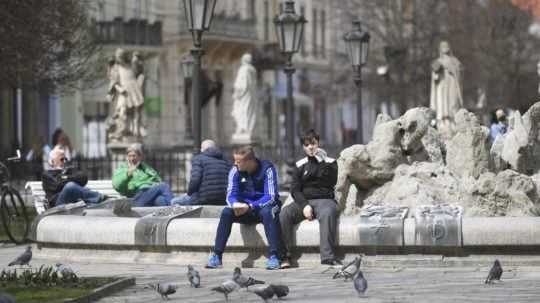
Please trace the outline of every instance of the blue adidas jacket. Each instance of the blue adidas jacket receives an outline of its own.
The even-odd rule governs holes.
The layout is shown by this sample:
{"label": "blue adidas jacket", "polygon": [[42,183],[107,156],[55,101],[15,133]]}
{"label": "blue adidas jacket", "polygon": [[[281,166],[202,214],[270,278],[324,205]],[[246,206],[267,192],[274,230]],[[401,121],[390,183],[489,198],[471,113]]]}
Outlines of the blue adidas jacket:
{"label": "blue adidas jacket", "polygon": [[266,206],[280,204],[279,198],[277,173],[273,164],[269,161],[256,159],[259,164],[257,170],[252,174],[238,171],[236,166],[232,167],[229,173],[228,179],[227,196],[226,200],[229,206],[236,202],[244,202],[249,204],[252,209],[256,210]]}

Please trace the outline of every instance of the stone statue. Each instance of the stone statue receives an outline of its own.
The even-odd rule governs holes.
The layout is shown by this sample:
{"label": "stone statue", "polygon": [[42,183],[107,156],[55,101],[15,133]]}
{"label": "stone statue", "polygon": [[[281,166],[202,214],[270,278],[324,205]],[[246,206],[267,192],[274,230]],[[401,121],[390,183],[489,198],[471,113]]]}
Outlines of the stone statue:
{"label": "stone statue", "polygon": [[142,90],[144,83],[144,76],[142,66],[142,62],[138,53],[134,53],[130,64],[123,49],[119,48],[116,50],[114,60],[109,60],[108,73],[108,77],[110,81],[108,89],[107,99],[111,104],[111,115],[109,119],[107,131],[110,142],[123,142],[140,141],[146,134],[146,130],[142,122],[142,114],[144,102],[144,98]]}
{"label": "stone statue", "polygon": [[440,131],[444,132],[452,127],[453,123],[453,116],[459,109],[463,107],[462,88],[462,66],[458,59],[452,55],[450,45],[445,41],[441,41],[439,48],[440,55],[432,64],[432,76],[431,87],[430,106],[436,113],[436,117]]}
{"label": "stone statue", "polygon": [[232,97],[234,101],[233,105],[232,114],[236,124],[236,129],[232,137],[232,140],[238,142],[247,142],[251,141],[253,133],[255,127],[257,106],[256,93],[257,82],[256,71],[252,64],[252,58],[251,54],[247,53],[241,57],[241,65],[238,71],[234,86],[234,91]]}

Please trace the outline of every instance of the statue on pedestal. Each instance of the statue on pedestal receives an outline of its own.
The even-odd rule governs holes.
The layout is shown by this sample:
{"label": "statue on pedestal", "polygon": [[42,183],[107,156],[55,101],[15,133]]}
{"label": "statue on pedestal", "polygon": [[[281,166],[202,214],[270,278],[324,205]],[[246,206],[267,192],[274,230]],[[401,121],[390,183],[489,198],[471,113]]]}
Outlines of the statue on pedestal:
{"label": "statue on pedestal", "polygon": [[128,143],[138,141],[140,142],[146,134],[146,129],[142,122],[144,99],[143,93],[144,77],[142,66],[142,62],[137,52],[134,53],[130,63],[124,50],[120,48],[117,48],[114,59],[109,60],[108,73],[108,77],[110,81],[108,88],[107,99],[111,104],[111,114],[108,120],[107,130],[108,138],[110,143]]}
{"label": "statue on pedestal", "polygon": [[233,101],[232,117],[234,118],[236,124],[236,128],[232,138],[232,142],[242,142],[247,143],[251,142],[256,120],[257,102],[256,98],[257,90],[257,73],[252,64],[252,58],[251,54],[247,53],[241,57],[241,65],[238,71],[236,79],[234,84]]}
{"label": "statue on pedestal", "polygon": [[444,132],[452,129],[454,115],[459,109],[463,107],[462,88],[462,66],[459,60],[453,56],[448,42],[442,41],[439,47],[440,54],[438,58],[433,61],[432,66],[431,97],[430,95],[430,108],[435,110],[437,123],[439,130]]}

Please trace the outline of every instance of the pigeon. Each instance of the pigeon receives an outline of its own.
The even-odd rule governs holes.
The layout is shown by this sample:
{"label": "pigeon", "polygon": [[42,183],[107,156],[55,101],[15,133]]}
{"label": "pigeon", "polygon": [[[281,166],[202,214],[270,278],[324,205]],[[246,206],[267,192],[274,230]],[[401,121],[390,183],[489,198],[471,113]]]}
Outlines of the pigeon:
{"label": "pigeon", "polygon": [[268,287],[272,288],[273,291],[276,296],[281,299],[283,297],[287,296],[289,292],[289,287],[285,285],[280,285],[270,284],[270,286]]}
{"label": "pigeon", "polygon": [[168,296],[172,294],[176,293],[177,286],[175,285],[164,283],[160,284],[160,283],[153,284],[155,283],[150,283],[149,286],[161,295],[162,299],[164,299],[169,300]]}
{"label": "pigeon", "polygon": [[361,270],[359,270],[354,280],[354,286],[359,296],[363,296],[366,291],[367,291],[368,285],[367,280],[365,279]]}
{"label": "pigeon", "polygon": [[273,290],[272,285],[269,286],[265,288],[260,288],[253,291],[253,292],[261,298],[262,298],[264,302],[268,302],[268,300],[272,298],[274,295],[275,294]]}
{"label": "pigeon", "polygon": [[354,260],[349,263],[344,265],[339,271],[334,274],[333,279],[340,278],[345,278],[345,282],[349,279],[353,279],[358,271],[360,270],[360,266],[362,259],[359,255]]}
{"label": "pigeon", "polygon": [[247,291],[248,287],[257,284],[265,284],[265,282],[264,281],[256,280],[255,279],[251,277],[247,277],[243,275],[242,276],[241,270],[238,266],[234,269],[233,278],[234,282],[235,282],[242,288],[246,288]]}
{"label": "pigeon", "polygon": [[16,302],[14,298],[12,296],[5,294],[0,293],[0,303],[14,303]]}
{"label": "pigeon", "polygon": [[187,276],[190,283],[191,287],[198,288],[200,287],[200,276],[198,271],[194,269],[195,268],[191,265],[188,265],[188,269]]}
{"label": "pigeon", "polygon": [[32,258],[32,255],[31,246],[27,246],[26,250],[14,260],[8,264],[8,266],[19,265],[21,266],[26,265],[30,266],[29,263]]}
{"label": "pigeon", "polygon": [[74,271],[69,267],[69,266],[58,263],[56,265],[56,272],[60,274],[61,274],[62,277],[67,277],[75,275]]}
{"label": "pigeon", "polygon": [[236,290],[241,287],[234,281],[232,280],[228,280],[224,282],[219,286],[211,289],[213,291],[219,292],[224,294],[226,301],[228,301],[228,295],[232,292]]}
{"label": "pigeon", "polygon": [[496,259],[492,267],[489,272],[489,273],[485,281],[485,284],[489,284],[493,283],[494,280],[496,280],[500,281],[501,275],[502,277],[503,270],[500,263],[498,259]]}

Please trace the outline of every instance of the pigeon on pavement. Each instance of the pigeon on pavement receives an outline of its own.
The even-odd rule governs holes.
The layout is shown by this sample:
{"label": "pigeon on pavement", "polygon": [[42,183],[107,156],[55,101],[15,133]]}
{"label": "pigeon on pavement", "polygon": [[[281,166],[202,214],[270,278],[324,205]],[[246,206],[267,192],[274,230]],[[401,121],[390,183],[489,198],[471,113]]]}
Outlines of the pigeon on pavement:
{"label": "pigeon on pavement", "polygon": [[16,302],[14,298],[12,296],[5,294],[0,293],[0,303],[14,303]]}
{"label": "pigeon on pavement", "polygon": [[262,298],[264,302],[268,302],[268,300],[272,298],[274,295],[275,294],[273,290],[272,285],[269,286],[265,288],[260,288],[253,291],[253,292],[261,298]]}
{"label": "pigeon on pavement", "polygon": [[489,273],[485,281],[485,284],[489,284],[493,283],[494,280],[496,280],[500,281],[501,275],[502,277],[503,270],[500,263],[498,259],[496,259],[492,267],[489,272]]}
{"label": "pigeon on pavement", "polygon": [[198,271],[194,269],[195,268],[191,265],[188,265],[188,269],[187,276],[190,283],[191,287],[198,288],[200,287],[200,276]]}
{"label": "pigeon on pavement", "polygon": [[359,296],[363,296],[367,290],[368,286],[367,280],[365,279],[361,270],[359,270],[355,278],[354,279],[354,286]]}
{"label": "pigeon on pavement", "polygon": [[263,281],[257,280],[251,277],[247,277],[243,275],[242,276],[241,269],[238,267],[234,268],[233,279],[241,288],[246,288],[247,291],[248,287],[257,284],[265,284],[265,282]]}
{"label": "pigeon on pavement", "polygon": [[353,279],[358,271],[360,270],[360,266],[362,259],[359,255],[354,260],[349,263],[344,265],[344,266],[334,274],[333,279],[340,278],[345,278],[345,282],[349,279]]}
{"label": "pigeon on pavement", "polygon": [[164,283],[151,283],[148,285],[161,295],[162,299],[164,299],[169,300],[168,296],[172,294],[176,293],[177,286],[172,284]]}
{"label": "pigeon on pavement", "polygon": [[272,288],[273,291],[276,296],[281,299],[282,298],[288,295],[289,291],[289,287],[285,285],[270,284],[269,287]]}
{"label": "pigeon on pavement", "polygon": [[31,246],[27,246],[26,250],[14,260],[8,264],[8,266],[19,265],[21,266],[26,265],[30,266],[29,263],[32,258],[32,255]]}
{"label": "pigeon on pavement", "polygon": [[224,282],[219,286],[213,288],[210,290],[225,294],[224,295],[226,300],[227,302],[228,300],[228,295],[232,292],[240,288],[240,287],[235,281],[231,280],[228,280]]}

